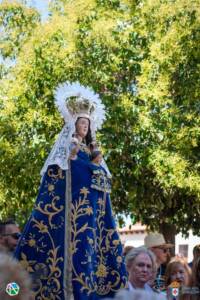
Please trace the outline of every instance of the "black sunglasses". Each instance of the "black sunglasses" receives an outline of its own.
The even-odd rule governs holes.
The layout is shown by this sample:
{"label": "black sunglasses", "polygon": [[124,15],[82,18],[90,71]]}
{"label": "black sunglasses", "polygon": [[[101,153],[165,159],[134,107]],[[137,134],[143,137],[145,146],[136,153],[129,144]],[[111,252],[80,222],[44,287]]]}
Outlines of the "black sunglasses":
{"label": "black sunglasses", "polygon": [[154,247],[160,249],[165,253],[169,252],[170,250],[170,248],[156,247]]}
{"label": "black sunglasses", "polygon": [[10,236],[15,239],[17,240],[18,239],[21,237],[21,233],[9,233],[11,234],[7,233],[9,234],[4,234],[1,236]]}

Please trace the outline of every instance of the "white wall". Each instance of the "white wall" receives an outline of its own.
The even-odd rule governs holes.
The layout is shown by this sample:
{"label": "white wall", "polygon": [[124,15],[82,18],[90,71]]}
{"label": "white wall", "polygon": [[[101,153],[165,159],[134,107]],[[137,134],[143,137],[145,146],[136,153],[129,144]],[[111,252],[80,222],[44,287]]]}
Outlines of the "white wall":
{"label": "white wall", "polygon": [[191,230],[190,232],[189,230],[189,234],[188,238],[184,238],[181,234],[176,235],[175,242],[176,244],[175,249],[175,253],[178,254],[179,252],[179,245],[182,245],[187,244],[188,246],[188,262],[192,261],[193,257],[193,254],[192,254],[194,246],[198,244],[200,244],[200,237],[196,236],[193,235]]}
{"label": "white wall", "polygon": [[131,234],[120,234],[120,237],[123,245],[125,246],[129,246],[138,247],[144,245],[144,239],[146,235],[146,233],[142,234],[143,233],[133,233]]}

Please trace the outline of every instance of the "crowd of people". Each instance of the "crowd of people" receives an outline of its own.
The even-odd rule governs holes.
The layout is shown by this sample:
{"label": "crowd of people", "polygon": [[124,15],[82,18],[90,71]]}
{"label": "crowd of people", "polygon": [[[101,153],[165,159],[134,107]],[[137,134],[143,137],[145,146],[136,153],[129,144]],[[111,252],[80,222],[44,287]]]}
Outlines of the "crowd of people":
{"label": "crowd of people", "polygon": [[[144,246],[135,248],[124,249],[125,260],[128,273],[128,280],[129,290],[142,289],[146,291],[146,299],[151,299],[149,293],[155,292],[156,294],[164,296],[167,299],[173,300],[177,299],[184,300],[195,300],[200,299],[200,245],[196,245],[193,250],[193,261],[187,264],[187,260],[183,256],[178,254],[175,256],[172,255],[174,245],[165,242],[163,235],[158,233],[150,233],[145,237]],[[129,299],[135,299],[132,295]],[[118,298],[122,300],[126,298]]]}
{"label": "crowd of people", "polygon": [[[177,299],[182,300],[196,300],[200,299],[200,245],[196,245],[193,250],[193,261],[188,264],[185,258],[180,255],[172,256],[173,245],[165,242],[163,235],[158,233],[149,233],[144,240],[144,245],[139,247],[125,247],[123,253],[128,276],[128,281],[127,288],[119,291],[116,295],[114,299],[119,300],[162,300],[166,299],[173,300]],[[8,220],[0,223],[0,278],[1,282],[0,299],[8,300],[10,297],[6,292],[6,285],[11,282],[15,282],[20,286],[21,292],[14,298],[18,300],[33,300],[32,287],[31,278],[20,263],[15,260],[12,256],[20,236],[20,227],[12,220]]]}

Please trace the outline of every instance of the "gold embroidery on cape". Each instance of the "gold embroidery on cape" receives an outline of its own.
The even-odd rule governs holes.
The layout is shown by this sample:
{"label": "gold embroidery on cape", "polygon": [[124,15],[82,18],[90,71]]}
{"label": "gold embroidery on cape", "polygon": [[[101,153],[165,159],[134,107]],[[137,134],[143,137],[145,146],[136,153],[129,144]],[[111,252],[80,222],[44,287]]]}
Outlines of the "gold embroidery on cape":
{"label": "gold embroidery on cape", "polygon": [[60,168],[58,168],[58,170],[57,174],[55,174],[53,169],[49,169],[48,172],[48,176],[51,178],[58,179],[62,179],[66,178],[63,176],[62,169]]}
{"label": "gold embroidery on cape", "polygon": [[[60,246],[56,247],[53,239],[48,229],[49,226],[53,229],[60,230],[60,226],[53,223],[53,217],[59,213],[64,209],[63,205],[58,206],[59,197],[51,194],[52,198],[51,203],[47,204],[42,209],[42,201],[39,202],[35,209],[48,217],[48,225],[45,225],[43,220],[39,221],[33,217],[31,221],[34,225],[32,226],[36,228],[41,235],[42,236],[36,239],[34,234],[30,233],[28,239],[23,243],[28,245],[31,249],[33,247],[39,252],[46,252],[46,245],[43,240],[49,240],[51,247],[48,251],[48,256],[45,263],[39,263],[35,260],[28,260],[26,254],[22,252],[21,255],[21,260],[20,262],[26,270],[30,273],[39,273],[39,277],[40,278],[36,279],[36,283],[34,295],[37,300],[51,299],[52,300],[62,300],[61,295],[62,292],[60,284],[61,270],[58,266],[58,263],[63,261],[63,257],[58,257],[58,251]],[[64,179],[61,168],[59,168],[57,173],[53,174],[53,169],[48,170],[48,176],[52,178],[52,183],[48,183],[48,192],[54,191],[55,185],[54,185],[58,179]],[[46,280],[45,287],[42,283],[42,280]],[[46,295],[50,295],[47,297]]]}
{"label": "gold embroidery on cape", "polygon": [[91,187],[96,190],[104,192],[105,196],[107,192],[108,193],[111,193],[111,181],[109,177],[107,175],[106,171],[102,169],[99,166],[99,168],[92,171],[93,175],[92,174]]}
{"label": "gold embroidery on cape", "polygon": [[59,207],[56,206],[58,200],[59,202],[60,198],[59,196],[54,196],[51,202],[51,203],[45,205],[45,207],[43,208],[40,206],[44,203],[42,201],[38,203],[38,205],[36,209],[45,215],[49,216],[48,217],[48,223],[52,229],[58,228],[59,227],[55,225],[57,224],[53,224],[52,221],[53,217],[61,212],[64,208],[64,206],[62,205]]}
{"label": "gold embroidery on cape", "polygon": [[[93,210],[89,203],[90,203],[86,196],[90,193],[84,186],[80,191],[80,195],[78,200],[72,204],[72,210],[71,208],[72,216],[72,252],[75,257],[76,255],[79,242],[81,242],[81,234],[88,235],[88,230],[92,233],[90,237],[87,237],[89,249],[85,250],[85,260],[80,263],[83,265],[90,265],[92,262],[92,254],[97,252],[96,263],[96,272],[92,271],[90,274],[86,274],[77,270],[73,262],[72,263],[72,269],[75,276],[74,276],[73,280],[79,282],[81,286],[81,291],[86,291],[87,295],[95,292],[100,295],[106,295],[111,291],[115,291],[119,289],[120,281],[126,282],[125,276],[121,279],[120,271],[122,260],[121,256],[119,256],[116,246],[120,244],[119,237],[112,240],[113,234],[117,234],[115,228],[106,230],[103,218],[102,218],[105,214],[106,198],[104,194],[104,199],[100,198],[98,200],[97,218],[96,221],[100,233],[98,237],[96,233],[96,228],[89,227],[87,222],[79,228],[78,226],[81,217],[93,214]],[[116,258],[118,270],[110,270],[106,262],[106,253],[111,253]],[[113,282],[106,280],[109,275],[112,275]],[[126,286],[122,283],[120,287],[122,288]]]}

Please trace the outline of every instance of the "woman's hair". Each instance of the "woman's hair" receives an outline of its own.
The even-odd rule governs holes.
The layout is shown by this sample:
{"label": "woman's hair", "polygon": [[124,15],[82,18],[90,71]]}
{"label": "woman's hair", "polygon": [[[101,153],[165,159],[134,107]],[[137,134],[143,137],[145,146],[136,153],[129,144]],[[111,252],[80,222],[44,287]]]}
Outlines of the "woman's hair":
{"label": "woman's hair", "polygon": [[173,257],[168,264],[166,269],[165,276],[166,286],[170,285],[171,283],[171,276],[176,268],[181,265],[185,270],[188,277],[188,284],[190,284],[191,278],[191,270],[188,265],[185,259],[183,258],[177,257]]}
{"label": "woman's hair", "polygon": [[195,245],[195,247],[193,249],[193,254],[194,260],[198,258],[199,256],[200,258],[200,244],[199,244]]}
{"label": "woman's hair", "polygon": [[[90,125],[90,121],[88,118],[89,124],[88,131],[86,136],[85,139],[85,143],[87,146],[91,146],[90,145],[92,142],[93,141],[91,131]],[[75,123],[75,128],[77,124],[77,123],[79,119],[84,118],[82,117],[78,117]]]}
{"label": "woman's hair", "polygon": [[19,294],[15,295],[13,299],[20,300],[27,300],[31,299],[32,294],[31,289],[31,280],[28,273],[24,270],[20,263],[10,256],[5,253],[0,253],[0,281],[1,285],[0,294],[0,299],[5,300],[10,300],[12,297],[7,294],[6,290],[7,284],[15,282],[19,287]]}
{"label": "woman's hair", "polygon": [[130,251],[130,250],[134,249],[134,247],[129,245],[127,246],[125,246],[123,250],[123,252],[124,258]]}
{"label": "woman's hair", "polygon": [[199,257],[193,262],[192,271],[192,285],[199,288],[200,290],[200,257]]}
{"label": "woman's hair", "polygon": [[154,273],[157,268],[156,259],[156,258],[153,252],[145,247],[143,246],[141,247],[139,247],[131,249],[127,254],[125,258],[126,267],[128,268],[130,267],[132,263],[139,254],[143,253],[147,254],[150,258],[152,262],[152,270]]}

